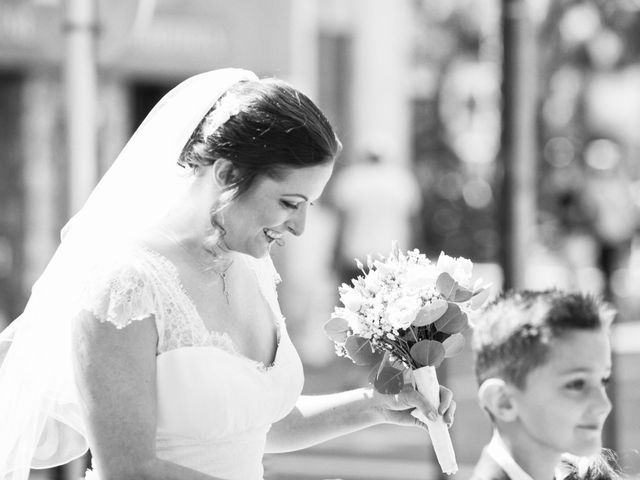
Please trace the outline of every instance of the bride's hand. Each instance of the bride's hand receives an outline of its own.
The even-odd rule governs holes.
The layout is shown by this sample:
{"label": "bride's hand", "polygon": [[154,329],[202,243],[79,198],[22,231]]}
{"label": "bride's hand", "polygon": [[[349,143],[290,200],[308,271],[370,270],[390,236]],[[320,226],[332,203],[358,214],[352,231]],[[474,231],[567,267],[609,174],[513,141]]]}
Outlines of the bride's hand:
{"label": "bride's hand", "polygon": [[456,408],[456,403],[453,399],[453,392],[444,386],[440,386],[440,403],[437,409],[421,394],[410,385],[405,385],[403,389],[397,394],[382,394],[373,389],[373,400],[382,413],[385,423],[391,423],[400,425],[419,426],[427,428],[425,424],[410,414],[416,408],[426,416],[431,419],[432,414],[435,421],[435,415],[443,415],[443,419],[448,428],[452,425]]}

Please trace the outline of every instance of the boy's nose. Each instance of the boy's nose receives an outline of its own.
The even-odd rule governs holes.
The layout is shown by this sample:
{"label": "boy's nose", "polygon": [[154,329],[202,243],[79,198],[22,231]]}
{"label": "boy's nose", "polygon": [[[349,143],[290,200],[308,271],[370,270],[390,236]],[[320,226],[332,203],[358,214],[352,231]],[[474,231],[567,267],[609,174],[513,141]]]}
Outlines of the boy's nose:
{"label": "boy's nose", "polygon": [[608,396],[605,388],[599,388],[594,395],[594,411],[606,418],[610,412],[612,408],[612,404]]}

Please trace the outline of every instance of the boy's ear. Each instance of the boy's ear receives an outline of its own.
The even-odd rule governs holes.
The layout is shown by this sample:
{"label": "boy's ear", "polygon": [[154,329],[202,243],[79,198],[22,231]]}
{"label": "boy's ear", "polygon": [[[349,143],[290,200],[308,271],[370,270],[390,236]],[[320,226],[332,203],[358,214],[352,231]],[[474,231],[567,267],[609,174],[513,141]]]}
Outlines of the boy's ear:
{"label": "boy's ear", "polygon": [[487,410],[494,419],[506,422],[514,421],[517,417],[516,409],[513,403],[509,388],[504,380],[497,378],[489,378],[482,383],[478,391],[478,396],[481,407]]}
{"label": "boy's ear", "polygon": [[232,183],[236,180],[236,171],[232,163],[228,160],[223,158],[219,158],[214,162],[213,167],[213,172],[214,178],[216,182],[219,187],[223,187],[227,186]]}

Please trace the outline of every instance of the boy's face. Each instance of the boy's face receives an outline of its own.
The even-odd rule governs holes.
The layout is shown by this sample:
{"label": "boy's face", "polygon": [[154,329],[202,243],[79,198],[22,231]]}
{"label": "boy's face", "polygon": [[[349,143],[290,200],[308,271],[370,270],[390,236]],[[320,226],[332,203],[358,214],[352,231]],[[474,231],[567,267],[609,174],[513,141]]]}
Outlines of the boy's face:
{"label": "boy's face", "polygon": [[601,446],[601,435],[604,422],[612,407],[605,389],[611,370],[611,351],[608,336],[602,329],[592,331],[578,330],[567,332],[563,337],[552,341],[547,363],[529,372],[524,390],[513,389],[513,402],[520,424],[529,440],[540,449],[556,453],[567,452],[577,455],[591,455],[598,451]]}

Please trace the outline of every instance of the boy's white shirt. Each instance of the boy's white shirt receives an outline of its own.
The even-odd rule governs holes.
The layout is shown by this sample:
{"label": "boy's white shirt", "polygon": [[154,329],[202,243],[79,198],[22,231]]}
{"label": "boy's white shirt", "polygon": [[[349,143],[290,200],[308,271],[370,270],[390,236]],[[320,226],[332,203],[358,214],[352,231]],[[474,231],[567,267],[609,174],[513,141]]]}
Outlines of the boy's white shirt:
{"label": "boy's white shirt", "polygon": [[491,440],[487,447],[487,452],[509,477],[512,480],[533,480],[533,478],[521,468],[513,458],[497,430],[494,429],[493,435]]}
{"label": "boy's white shirt", "polygon": [[[513,458],[498,431],[494,429],[493,435],[491,440],[487,447],[487,452],[492,458],[503,470],[507,474],[511,480],[533,480],[533,478],[525,471],[520,466]],[[556,467],[555,472],[555,479],[562,479],[564,476],[560,470]]]}

